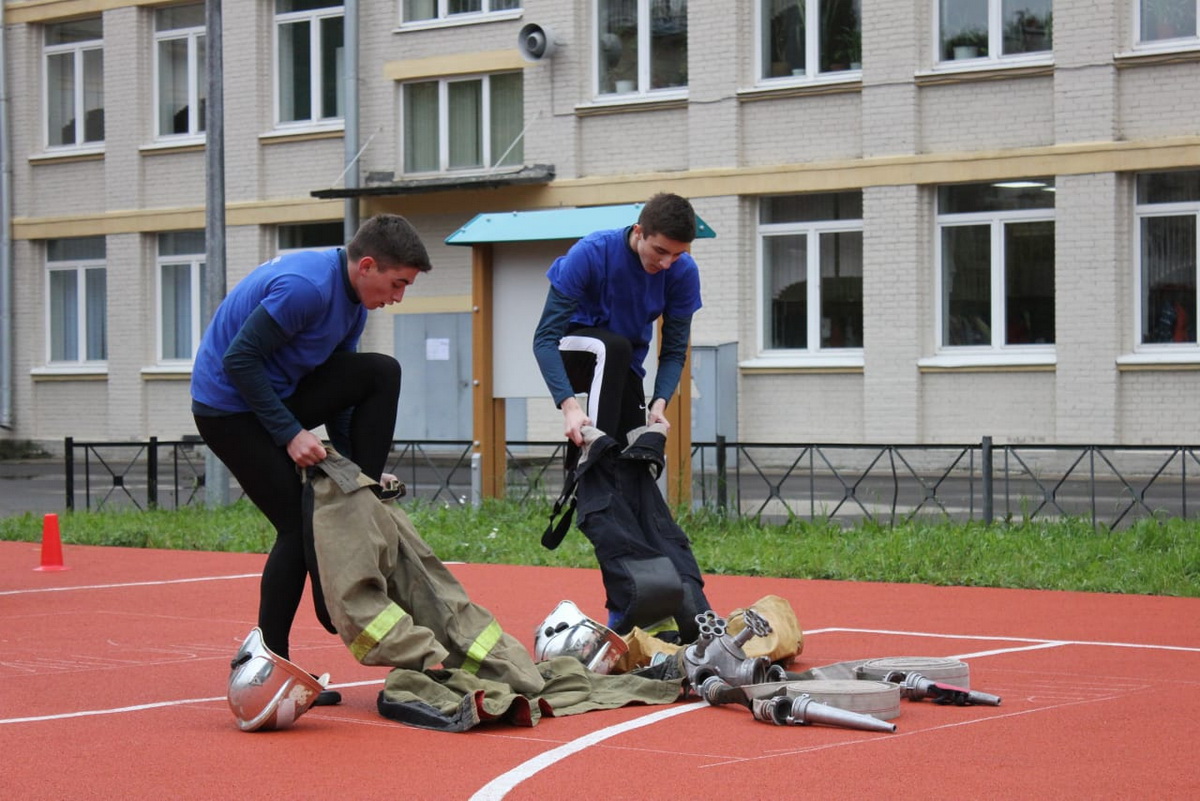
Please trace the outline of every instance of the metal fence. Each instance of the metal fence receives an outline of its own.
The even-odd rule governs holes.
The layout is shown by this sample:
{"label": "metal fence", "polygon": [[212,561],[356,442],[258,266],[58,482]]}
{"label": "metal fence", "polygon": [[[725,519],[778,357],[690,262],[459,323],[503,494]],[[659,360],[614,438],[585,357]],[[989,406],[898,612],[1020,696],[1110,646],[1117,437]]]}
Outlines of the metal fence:
{"label": "metal fence", "polygon": [[[850,527],[867,521],[888,526],[917,520],[998,521],[1048,520],[1068,517],[1088,520],[1096,528],[1116,529],[1150,517],[1196,518],[1200,493],[1200,446],[994,445],[987,436],[978,443],[927,445],[807,443],[696,442],[692,449],[692,506],[731,516],[777,523],[793,519],[833,521]],[[204,503],[206,452],[200,441],[86,442],[67,439],[65,450],[66,509],[175,508]],[[395,441],[386,469],[406,484],[409,499],[462,506],[479,503],[479,478],[470,440]],[[562,487],[563,442],[511,441],[506,446],[506,498],[519,503],[541,503],[556,498]]]}

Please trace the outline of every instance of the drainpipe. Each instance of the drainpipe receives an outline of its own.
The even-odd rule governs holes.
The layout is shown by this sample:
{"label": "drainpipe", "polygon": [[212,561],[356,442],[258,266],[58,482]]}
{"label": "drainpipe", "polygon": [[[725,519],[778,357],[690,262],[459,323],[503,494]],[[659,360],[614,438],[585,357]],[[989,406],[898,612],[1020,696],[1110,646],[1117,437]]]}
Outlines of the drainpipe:
{"label": "drainpipe", "polygon": [[[359,50],[359,0],[344,0],[344,139],[345,183],[346,189],[359,187],[359,170],[356,161],[359,155],[359,93],[358,72]],[[344,240],[348,242],[357,230],[359,223],[358,198],[349,196],[345,201],[344,222]]]}
{"label": "drainpipe", "polygon": [[12,207],[12,174],[8,84],[7,77],[6,32],[4,14],[4,1],[0,0],[0,428],[9,429],[13,427],[13,406],[12,365],[14,327],[12,315],[13,266],[11,229]]}

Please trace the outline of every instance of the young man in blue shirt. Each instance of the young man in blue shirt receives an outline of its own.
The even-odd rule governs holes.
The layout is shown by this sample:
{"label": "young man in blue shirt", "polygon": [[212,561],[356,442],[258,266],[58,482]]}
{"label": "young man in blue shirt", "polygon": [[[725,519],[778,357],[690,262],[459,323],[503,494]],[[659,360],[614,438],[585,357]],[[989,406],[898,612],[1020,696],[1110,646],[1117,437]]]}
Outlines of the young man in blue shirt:
{"label": "young man in blue shirt", "polygon": [[[686,358],[693,314],[701,307],[699,271],[689,251],[696,234],[695,212],[689,202],[676,194],[659,193],[642,207],[637,223],[626,228],[594,232],[580,240],[552,264],[547,273],[551,285],[532,348],[544,380],[564,418],[564,434],[576,447],[582,443],[580,428],[589,424],[621,441],[629,431],[652,422],[669,425],[664,408],[678,387]],[[663,318],[657,370],[650,404],[647,408],[642,383],[646,373],[644,364],[656,319]],[[585,412],[575,395],[586,392],[588,407]]]}
{"label": "young man in blue shirt", "polygon": [[[355,352],[369,311],[400,302],[418,274],[431,268],[426,249],[410,223],[399,215],[380,214],[364,222],[346,247],[280,255],[251,271],[220,303],[203,336],[194,363],[191,382],[192,412],[200,435],[278,532],[262,574],[258,623],[268,649],[289,660],[289,633],[308,575],[303,539],[302,485],[297,469],[310,467],[327,457],[323,443],[310,429],[324,425],[335,447],[376,481],[380,479],[393,438],[401,378],[400,364],[390,355]],[[321,703],[337,703],[336,693],[325,692]]]}

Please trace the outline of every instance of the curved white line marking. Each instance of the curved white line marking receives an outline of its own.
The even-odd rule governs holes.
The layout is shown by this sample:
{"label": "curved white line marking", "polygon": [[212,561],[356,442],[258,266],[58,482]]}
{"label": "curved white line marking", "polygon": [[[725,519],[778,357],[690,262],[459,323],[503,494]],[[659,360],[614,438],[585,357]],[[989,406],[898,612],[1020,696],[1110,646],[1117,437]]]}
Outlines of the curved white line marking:
{"label": "curved white line marking", "polygon": [[670,708],[600,730],[557,747],[532,758],[492,780],[472,796],[470,801],[498,801],[517,785],[566,756],[570,755],[617,735],[701,708],[707,708],[708,704],[697,702]]}
{"label": "curved white line marking", "polygon": [[160,586],[200,582],[260,578],[260,572],[251,574],[242,574],[161,580],[92,585],[67,586],[40,588],[32,588],[0,591],[0,595],[18,595],[51,592],[67,592],[71,591],[122,588],[148,586]]}

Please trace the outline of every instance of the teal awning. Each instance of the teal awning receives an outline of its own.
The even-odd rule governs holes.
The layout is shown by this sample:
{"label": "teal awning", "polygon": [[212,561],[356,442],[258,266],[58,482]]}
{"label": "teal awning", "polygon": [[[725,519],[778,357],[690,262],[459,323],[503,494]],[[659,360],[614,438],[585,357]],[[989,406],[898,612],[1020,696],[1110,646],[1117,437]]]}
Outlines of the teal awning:
{"label": "teal awning", "polygon": [[[444,240],[448,245],[470,245],[488,243],[577,239],[595,231],[623,227],[635,223],[644,203],[620,205],[478,214]],[[717,234],[697,215],[697,238],[714,238]]]}

